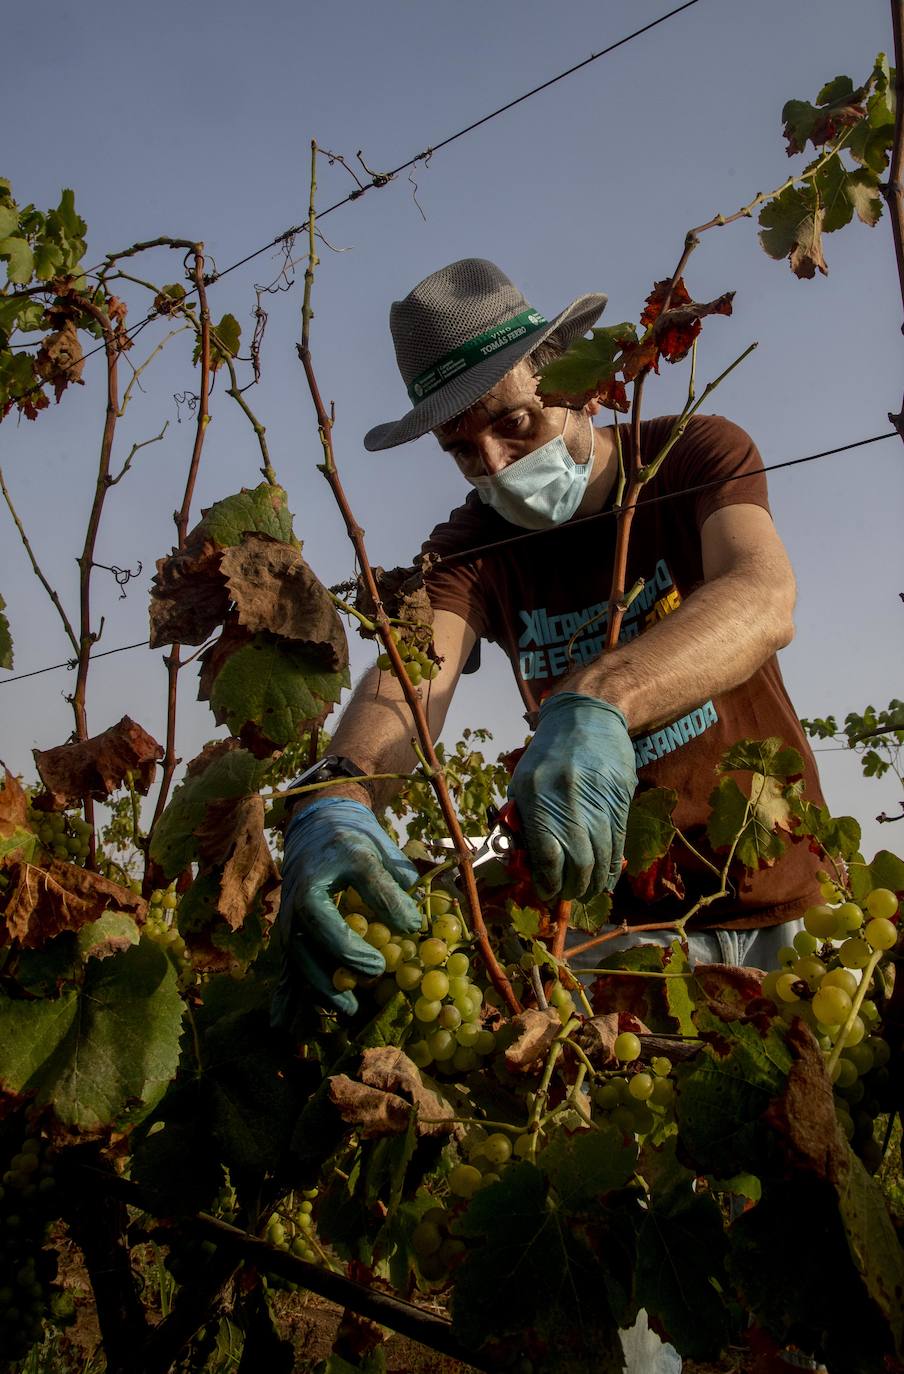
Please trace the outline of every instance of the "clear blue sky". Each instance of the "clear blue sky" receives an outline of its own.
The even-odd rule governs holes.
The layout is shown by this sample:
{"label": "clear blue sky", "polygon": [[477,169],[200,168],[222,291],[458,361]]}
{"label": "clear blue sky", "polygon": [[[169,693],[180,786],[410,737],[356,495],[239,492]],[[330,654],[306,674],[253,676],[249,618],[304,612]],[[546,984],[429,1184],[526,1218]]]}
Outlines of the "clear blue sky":
{"label": "clear blue sky", "polygon": [[[337,457],[375,562],[403,562],[463,493],[461,480],[430,438],[378,457],[363,452],[362,433],[408,407],[388,342],[387,307],[432,269],[463,255],[493,258],[548,316],[585,291],[609,292],[608,320],[635,319],[653,280],[672,271],[687,228],[779,184],[791,168],[781,137],[780,109],[788,97],[812,99],[823,82],[843,71],[860,80],[891,39],[887,0],[702,0],[690,10],[437,154],[407,175],[323,221],[328,240],[316,287],[313,345],[324,394],[337,402]],[[4,16],[5,102],[20,126],[1,167],[19,199],[47,207],[70,185],[90,229],[89,258],[162,233],[203,240],[221,268],[305,217],[310,139],[376,170],[393,167],[509,99],[668,10],[659,0],[572,0],[555,8],[532,0],[461,0],[449,6],[411,0],[235,3],[69,4],[54,0]],[[687,276],[698,300],[736,289],[735,316],[707,323],[698,366],[704,381],[756,338],[761,347],[719,392],[714,406],[752,432],[769,463],[888,430],[886,413],[902,403],[901,307],[888,219],[875,230],[856,224],[826,240],[830,277],[802,283],[763,254],[747,221],[706,235]],[[773,477],[773,512],[799,576],[798,637],[782,656],[786,681],[801,715],[843,713],[902,694],[901,518],[904,477],[900,441],[892,440]],[[109,501],[97,561],[144,568],[123,601],[108,574],[97,573],[94,614],[107,617],[100,649],[140,639],[146,631],[146,591],[155,560],[169,549],[192,438],[191,424],[177,423],[173,394],[192,388],[189,347],[183,337],[150,366],[120,428],[119,454],[171,421],[164,441],[145,449]],[[71,606],[103,415],[99,359],[87,364],[86,381],[34,425],[3,423],[0,450],[8,483],[47,572]],[[327,583],[348,576],[352,561],[322,477],[310,403],[295,356],[301,285],[269,298],[262,384],[252,392],[310,562]],[[0,752],[11,767],[31,774],[31,749],[61,742],[70,730],[72,675],[64,671],[0,687]],[[68,648],[4,511],[0,510],[0,590],[9,604],[19,672],[67,658]],[[162,739],[165,678],[159,655],[141,650],[98,662],[92,672],[91,731],[101,730],[127,711]],[[218,385],[195,509],[257,479],[257,452],[250,429]],[[461,684],[446,732],[487,724],[506,748],[524,735],[518,697],[506,664],[491,651],[480,674]],[[864,783],[847,753],[819,754],[830,805],[864,819],[898,806],[893,784]],[[211,293],[214,314],[232,310],[248,335],[254,284],[272,280],[280,259],[270,253],[225,278]],[[186,758],[216,731],[187,683],[179,745]],[[648,414],[674,409],[687,382],[677,368],[647,390]],[[343,168],[320,166],[320,205],[339,199],[353,184]],[[179,279],[179,260],[158,251],[139,274],[160,281]],[[895,842],[894,828],[867,825],[867,848]],[[154,339],[147,329],[132,356],[141,362]],[[143,312],[140,293],[127,292],[134,320]],[[371,656],[355,642],[355,670]]]}

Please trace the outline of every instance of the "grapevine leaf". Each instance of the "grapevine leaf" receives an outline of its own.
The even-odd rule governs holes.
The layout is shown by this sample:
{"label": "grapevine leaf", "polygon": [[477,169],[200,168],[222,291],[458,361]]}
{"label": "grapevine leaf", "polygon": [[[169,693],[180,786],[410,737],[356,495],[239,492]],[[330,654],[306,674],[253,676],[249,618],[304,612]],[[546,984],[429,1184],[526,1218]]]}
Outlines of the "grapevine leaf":
{"label": "grapevine leaf", "polygon": [[689,1179],[665,1191],[653,1190],[637,1237],[636,1300],[662,1325],[668,1338],[687,1359],[716,1359],[731,1337],[732,1327],[729,1311],[721,1295],[727,1285],[724,1266],[726,1241],[719,1205],[711,1195],[695,1192]]}
{"label": "grapevine leaf", "polygon": [[797,835],[810,836],[817,846],[830,856],[849,862],[859,854],[861,839],[861,827],[853,817],[833,817],[826,806],[817,805],[801,797],[795,797],[792,802],[792,813],[797,822]]}
{"label": "grapevine leaf", "polygon": [[51,1104],[61,1123],[88,1135],[138,1122],[159,1100],[178,1065],[183,1005],[176,984],[176,974],[165,952],[147,940],[107,960],[89,960],[82,989],[65,992],[53,1000],[20,1001],[0,996],[0,1083],[6,1091],[33,1093],[38,1106]]}
{"label": "grapevine leaf", "polygon": [[662,970],[672,976],[662,981],[667,1014],[681,1035],[694,1035],[696,1031],[693,1015],[696,998],[700,991],[700,985],[698,981],[687,976],[690,972],[689,961],[680,941],[676,938],[667,950],[662,951]]}
{"label": "grapevine leaf", "polygon": [[671,307],[657,318],[653,327],[653,336],[660,353],[670,362],[674,363],[684,359],[701,330],[703,318],[713,315],[728,315],[732,313],[734,292],[727,292],[713,301],[706,303],[691,301],[683,306]]}
{"label": "grapevine leaf", "polygon": [[682,900],[685,895],[684,881],[673,854],[669,853],[654,860],[651,865],[640,873],[629,877],[630,888],[635,898],[646,904],[655,902],[669,896]]}
{"label": "grapevine leaf", "polygon": [[541,371],[538,391],[546,405],[583,405],[598,394],[601,388],[613,381],[621,366],[619,357],[627,343],[637,344],[637,331],[633,324],[625,322],[617,325],[592,329],[590,338],[579,338],[562,357],[556,359]]}
{"label": "grapevine leaf", "polygon": [[288,644],[271,642],[262,636],[255,636],[249,644],[233,653],[218,673],[210,691],[210,700],[217,724],[227,724],[232,734],[247,741],[250,747],[263,751],[284,748],[298,739],[305,730],[324,721],[350,681],[347,668],[332,672],[324,670],[309,652]]}
{"label": "grapevine leaf", "polygon": [[564,1208],[571,1213],[590,1207],[607,1193],[624,1187],[632,1177],[637,1163],[637,1148],[634,1139],[608,1123],[595,1131],[556,1134],[538,1157],[538,1164],[546,1173]]}
{"label": "grapevine leaf", "polygon": [[62,250],[57,244],[47,240],[43,240],[35,244],[34,255],[34,273],[38,279],[46,281],[50,280],[59,273],[63,265],[64,257]]}
{"label": "grapevine leaf", "polygon": [[72,272],[85,253],[87,227],[86,223],[75,211],[74,192],[67,188],[62,191],[59,206],[48,212],[46,219],[46,237],[56,242],[60,247],[62,254],[61,269],[65,272]]}
{"label": "grapevine leaf", "polygon": [[865,168],[849,174],[844,191],[859,219],[870,227],[875,226],[882,213],[883,201],[876,174]]}
{"label": "grapevine leaf", "polygon": [[785,1033],[785,1043],[795,1053],[786,1082],[764,1113],[764,1122],[770,1126],[781,1143],[783,1168],[805,1171],[830,1179],[836,1185],[848,1176],[850,1152],[836,1116],[831,1085],[826,1074],[822,1054],[812,1034],[800,1021],[793,1021]]}
{"label": "grapevine leaf", "polygon": [[746,740],[735,744],[723,754],[719,767],[721,772],[734,771],[750,771],[786,781],[794,781],[802,775],[804,766],[801,754],[796,750],[783,744],[779,737],[770,737],[763,740]]}
{"label": "grapevine leaf", "polygon": [[[241,330],[239,323],[232,314],[226,313],[217,325],[211,326],[210,337],[210,368],[215,371],[226,359],[235,357],[239,350]],[[193,361],[196,365],[199,361],[201,354],[200,336],[194,346]]]}
{"label": "grapevine leaf", "polygon": [[785,842],[777,830],[791,831],[791,804],[779,779],[754,773],[751,783],[751,798],[747,798],[733,778],[722,777],[708,800],[712,809],[707,826],[707,836],[714,851],[728,851],[737,838],[735,859],[752,871],[772,865],[785,851]]}
{"label": "grapevine leaf", "polygon": [[0,788],[0,839],[10,835],[15,831],[28,825],[28,800],[18,780],[4,765],[0,764],[2,768],[2,788]]}
{"label": "grapevine leaf", "polygon": [[670,308],[677,308],[691,303],[691,298],[683,278],[679,276],[673,285],[671,277],[656,282],[653,289],[646,299],[645,305],[640,318],[641,325],[646,328],[654,324],[662,313],[666,298],[668,295]]}
{"label": "grapevine leaf", "polygon": [[558,1374],[576,1374],[591,1368],[599,1374],[622,1374],[623,1356],[616,1325],[608,1303],[602,1262],[569,1227],[567,1216],[549,1201],[547,1180],[540,1170],[525,1161],[509,1167],[501,1181],[478,1192],[456,1227],[461,1234],[479,1242],[468,1254],[457,1272],[452,1305],[453,1330],[466,1346],[478,1349],[491,1331],[500,1339],[513,1335],[541,1367],[555,1368]]}
{"label": "grapevine leaf", "polygon": [[638,972],[664,973],[668,953],[659,945],[641,944],[608,956],[600,955],[598,967],[609,970],[597,976],[589,991],[595,1013],[602,1015],[617,1012],[635,1017],[655,1032],[674,1033],[676,1026],[668,1014],[663,985],[667,981],[661,978],[649,979],[632,976],[619,978],[617,970],[625,970],[632,974]]}
{"label": "grapevine leaf", "polygon": [[773,1023],[764,1028],[750,1020],[725,1021],[703,1010],[696,1012],[701,1031],[714,1038],[691,1063],[679,1066],[676,1112],[685,1158],[699,1172],[725,1177],[748,1170],[762,1177],[769,1160],[771,1130],[762,1118],[767,1106],[782,1092],[792,1060],[779,1027]]}
{"label": "grapevine leaf", "polygon": [[860,1160],[851,1152],[848,1173],[839,1197],[840,1211],[852,1258],[872,1299],[881,1310],[895,1337],[896,1352],[900,1357],[904,1342],[904,1253],[891,1220],[881,1187],[867,1172]]}
{"label": "grapevine leaf", "polygon": [[369,1137],[406,1133],[412,1116],[416,1119],[416,1130],[419,1137],[460,1135],[452,1106],[437,1093],[426,1087],[416,1066],[400,1049],[391,1046],[364,1049],[356,1080],[345,1074],[331,1076],[329,1096],[344,1121],[354,1125],[362,1136]]}
{"label": "grapevine leaf", "polygon": [[851,175],[837,153],[823,165],[815,176],[815,183],[824,212],[823,229],[825,233],[834,232],[848,224],[853,217],[853,205],[846,191],[847,178]]}
{"label": "grapevine leaf", "polygon": [[154,779],[157,763],[163,756],[163,748],[138,724],[125,715],[119,722],[100,734],[83,741],[69,743],[44,751],[34,750],[35,762],[46,790],[36,803],[40,809],[58,811],[89,796],[102,801],[125,784],[130,776],[135,790],[145,796]]}
{"label": "grapevine leaf", "polygon": [[825,276],[828,272],[821,246],[823,212],[820,206],[818,194],[811,185],[803,187],[790,187],[764,205],[758,219],[762,229],[758,237],[766,253],[777,260],[788,258],[792,271],[800,278],[813,278],[817,269]]}
{"label": "grapevine leaf", "polygon": [[0,204],[0,238],[4,239],[14,234],[19,224],[19,218],[17,210],[13,206]]}
{"label": "grapevine leaf", "polygon": [[[697,1002],[704,1002],[724,1020],[731,1020],[747,1014],[751,1002],[758,1000],[762,995],[761,980],[756,970],[747,967],[714,963],[698,963],[695,968],[692,989],[693,995]],[[668,983],[669,989],[677,985]]]}
{"label": "grapevine leaf", "polygon": [[[760,1202],[735,1220],[729,1229],[729,1270],[754,1317],[780,1343],[790,1342],[806,1353],[814,1354],[832,1369],[857,1370],[859,1374],[878,1374],[888,1367],[884,1357],[894,1354],[895,1336],[876,1301],[871,1299],[852,1259],[835,1189],[828,1181],[805,1175],[769,1184]],[[776,1245],[776,1236],[787,1235],[788,1217],[794,1216],[794,1245]],[[901,1297],[897,1301],[896,1325],[900,1325]]]}
{"label": "grapevine leaf", "polygon": [[5,834],[0,826],[0,859],[13,855],[25,863],[32,863],[39,845],[38,837],[32,830],[24,828],[14,828]]}
{"label": "grapevine leaf", "polygon": [[259,897],[268,895],[278,883],[278,872],[272,858],[264,833],[265,809],[263,800],[257,793],[243,798],[220,799],[209,803],[204,817],[195,830],[202,873],[216,870],[217,890],[213,911],[235,931],[242,927],[249,912]]}
{"label": "grapevine leaf", "polygon": [[53,386],[55,398],[58,403],[64,391],[72,383],[82,384],[83,352],[75,324],[71,319],[66,319],[60,329],[45,336],[35,357],[35,371],[40,378]]}
{"label": "grapevine leaf", "polygon": [[668,788],[651,788],[636,795],[629,810],[625,846],[625,855],[628,875],[638,874],[650,867],[653,861],[665,855],[671,844],[675,831],[672,814],[677,803],[677,792]]}
{"label": "grapevine leaf", "polygon": [[514,1072],[528,1072],[544,1060],[551,1046],[561,1031],[561,1022],[555,1009],[529,1008],[514,1017],[510,1023],[513,1040],[505,1049],[505,1067]]}
{"label": "grapevine leaf", "polygon": [[510,900],[507,904],[507,911],[512,923],[512,927],[516,933],[526,940],[530,940],[539,934],[541,922],[541,915],[537,908],[520,906]]}
{"label": "grapevine leaf", "polygon": [[79,955],[77,937],[71,932],[65,932],[38,949],[21,950],[16,966],[15,985],[31,997],[52,998],[58,995],[63,984],[77,983],[83,975],[83,961]]}
{"label": "grapevine leaf", "polygon": [[0,239],[0,258],[7,261],[7,276],[10,284],[25,285],[31,280],[34,264],[33,252],[27,240],[21,237],[11,235]]}
{"label": "grapevine leaf", "polygon": [[2,596],[0,596],[0,668],[10,670],[14,667],[13,648],[13,643],[8,619],[4,613],[6,604]]}
{"label": "grapevine leaf", "polygon": [[573,900],[569,924],[571,928],[592,934],[598,933],[604,926],[610,922],[613,902],[612,893],[602,892],[588,902]]}
{"label": "grapevine leaf", "polygon": [[252,489],[243,489],[238,493],[217,502],[209,508],[202,510],[202,519],[196,529],[221,549],[239,544],[247,531],[254,531],[293,544],[292,517],[286,506],[287,496],[283,489],[265,482]]}
{"label": "grapevine leaf", "polygon": [[8,885],[3,895],[2,920],[9,938],[17,939],[23,948],[38,947],[64,930],[77,930],[87,923],[98,919],[108,910],[121,911],[142,918],[146,911],[147,903],[129,889],[95,872],[55,859],[41,867],[26,861],[10,858],[0,861],[8,877]]}
{"label": "grapevine leaf", "polygon": [[258,792],[266,767],[233,740],[211,743],[189,764],[185,779],[175,790],[153,833],[150,848],[151,859],[160,864],[168,878],[174,878],[198,857],[198,831],[211,804],[222,801],[238,801]]}
{"label": "grapevine leaf", "polygon": [[265,631],[298,644],[333,673],[348,666],[347,639],[332,598],[295,547],[268,535],[248,532],[239,544],[227,548],[221,556],[220,567],[240,625],[251,633]]}
{"label": "grapevine leaf", "polygon": [[82,927],[77,934],[77,946],[80,956],[84,959],[91,957],[104,959],[139,943],[139,930],[133,918],[124,913],[111,911],[106,913],[97,920]]}
{"label": "grapevine leaf", "polygon": [[870,891],[877,887],[885,887],[904,898],[904,861],[890,851],[882,850],[877,853],[873,861],[868,865],[861,862],[852,863],[849,872],[851,891],[856,901],[863,901]]}
{"label": "grapevine leaf", "polygon": [[787,102],[782,110],[783,134],[787,141],[787,152],[789,156],[802,152],[808,140],[817,148],[835,138],[842,129],[858,123],[866,113],[863,103],[865,92],[863,88],[855,89],[849,77],[839,76],[823,87],[818,96],[816,107],[809,102],[793,100]]}

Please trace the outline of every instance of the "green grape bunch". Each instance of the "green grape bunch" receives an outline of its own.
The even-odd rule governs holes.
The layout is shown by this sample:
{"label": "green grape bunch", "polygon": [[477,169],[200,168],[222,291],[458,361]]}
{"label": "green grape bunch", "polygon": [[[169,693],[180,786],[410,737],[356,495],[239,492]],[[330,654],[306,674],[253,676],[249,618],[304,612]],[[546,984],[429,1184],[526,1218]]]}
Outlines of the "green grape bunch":
{"label": "green grape bunch", "polygon": [[178,911],[180,899],[173,882],[167,889],[155,889],[150,895],[147,915],[143,928],[143,934],[164,950],[174,965],[183,988],[195,982],[191,955],[178,928]]}
{"label": "green grape bunch", "polygon": [[55,859],[84,866],[90,851],[90,844],[93,828],[78,811],[47,812],[35,809],[30,805],[28,811],[28,821],[45,851]]}
{"label": "green grape bunch", "polygon": [[[439,663],[433,650],[432,633],[428,627],[406,625],[401,627],[391,626],[390,635],[399,652],[407,678],[413,686],[432,681],[439,673]],[[388,652],[382,652],[377,659],[377,667],[383,672],[392,671],[392,663]]]}
{"label": "green grape bunch", "polygon": [[888,888],[876,887],[866,894],[862,904],[850,900],[846,892],[824,875],[821,887],[824,903],[810,907],[803,916],[804,929],[795,935],[793,944],[778,951],[779,968],[766,974],[762,992],[774,1002],[784,1019],[799,1017],[809,1026],[822,1050],[832,1085],[838,1122],[852,1146],[869,1168],[876,1169],[883,1154],[874,1136],[874,1121],[881,1114],[889,1080],[890,1046],[882,1034],[882,1009],[889,987],[882,966],[899,942],[898,896]]}

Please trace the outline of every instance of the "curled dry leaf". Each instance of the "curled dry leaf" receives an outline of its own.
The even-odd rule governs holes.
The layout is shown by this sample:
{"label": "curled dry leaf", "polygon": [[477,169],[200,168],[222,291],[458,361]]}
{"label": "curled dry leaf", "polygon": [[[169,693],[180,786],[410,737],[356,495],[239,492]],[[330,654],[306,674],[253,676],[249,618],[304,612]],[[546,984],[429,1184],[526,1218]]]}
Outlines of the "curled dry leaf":
{"label": "curled dry leaf", "polygon": [[678,362],[687,355],[702,326],[702,319],[711,315],[731,315],[734,292],[728,292],[708,303],[690,302],[676,308],[671,308],[659,315],[653,326],[653,335],[660,353],[670,362]]}
{"label": "curled dry leaf", "polygon": [[15,831],[27,827],[27,817],[28,803],[27,798],[17,779],[3,766],[3,784],[0,790],[0,839],[11,836]]}
{"label": "curled dry leaf", "polygon": [[216,869],[219,880],[219,891],[215,904],[215,910],[234,931],[242,926],[249,911],[260,894],[265,897],[278,886],[279,876],[264,834],[265,806],[259,794],[236,799],[226,799],[209,803],[205,817],[196,830],[202,872]]}
{"label": "curled dry leaf", "polygon": [[529,1072],[540,1066],[562,1026],[558,1013],[553,1009],[542,1010],[534,1008],[526,1010],[515,1017],[511,1024],[516,1033],[515,1038],[506,1050],[504,1056],[506,1065],[512,1072]]}
{"label": "curled dry leaf", "polygon": [[88,796],[102,801],[123,785],[130,773],[136,791],[145,796],[154,778],[157,762],[164,754],[163,747],[138,724],[125,715],[118,723],[100,734],[84,741],[69,743],[44,751],[34,750],[35,761],[46,791],[35,800],[35,806],[40,810],[57,811]]}
{"label": "curled dry leaf", "polygon": [[152,581],[150,604],[150,647],[155,648],[174,643],[200,644],[210,637],[222,622],[228,610],[229,596],[220,568],[221,547],[197,528],[189,534],[183,549],[157,561],[157,572]]}
{"label": "curled dry leaf", "polygon": [[297,548],[263,533],[248,532],[239,544],[223,551],[219,566],[234,605],[237,624],[252,633],[264,631],[298,644],[311,652],[313,657],[331,671],[343,670],[348,665],[348,651],[345,633],[329,593],[309,567]]}
{"label": "curled dry leaf", "polygon": [[59,330],[45,336],[34,360],[35,373],[45,381],[53,385],[57,403],[70,383],[82,384],[83,353],[74,321],[67,318]]}
{"label": "curled dry leaf", "polygon": [[0,861],[0,867],[8,878],[0,918],[0,942],[16,938],[24,948],[38,948],[63,931],[76,931],[89,922],[98,920],[106,911],[121,911],[143,922],[147,908],[146,902],[127,888],[87,869],[54,859],[44,868],[26,862]]}
{"label": "curled dry leaf", "polygon": [[822,1053],[810,1030],[801,1020],[795,1019],[788,1028],[785,1041],[795,1054],[784,1092],[771,1102],[763,1117],[780,1136],[790,1165],[813,1172],[837,1185],[843,1183],[850,1166],[850,1152],[836,1115],[831,1084],[826,1073]]}
{"label": "curled dry leaf", "polygon": [[594,1062],[602,1065],[615,1064],[614,1044],[620,1032],[618,1012],[610,1012],[605,1014],[596,1016],[585,1021],[576,1037],[578,1042]]}
{"label": "curled dry leaf", "polygon": [[762,997],[762,978],[759,971],[751,968],[714,963],[710,964],[698,963],[694,970],[694,979],[696,986],[707,1000],[711,1008],[722,1020],[732,1020],[745,1015],[750,1004]]}
{"label": "curled dry leaf", "polygon": [[356,1080],[343,1073],[330,1078],[330,1097],[345,1122],[355,1126],[363,1137],[374,1137],[405,1133],[414,1110],[417,1136],[460,1135],[460,1127],[453,1120],[453,1109],[449,1103],[424,1085],[417,1067],[401,1050],[390,1046],[365,1049]]}
{"label": "curled dry leaf", "polygon": [[[373,570],[382,607],[389,618],[404,623],[406,640],[413,641],[426,648],[432,643],[433,610],[424,583],[424,578],[434,560],[428,555],[418,561],[416,566],[398,567],[387,570],[377,566]],[[376,607],[363,579],[359,577],[355,595],[355,608],[370,620],[375,617]],[[362,627],[360,631],[363,638],[375,639],[374,633]]]}

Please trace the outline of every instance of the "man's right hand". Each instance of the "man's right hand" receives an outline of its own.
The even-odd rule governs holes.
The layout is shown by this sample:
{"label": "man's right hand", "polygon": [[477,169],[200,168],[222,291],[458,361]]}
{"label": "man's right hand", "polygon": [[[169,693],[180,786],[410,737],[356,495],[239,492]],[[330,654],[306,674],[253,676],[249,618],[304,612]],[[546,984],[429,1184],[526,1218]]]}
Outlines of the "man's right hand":
{"label": "man's right hand", "polygon": [[417,869],[386,835],[367,805],[335,796],[314,802],[295,813],[286,830],[278,923],[285,953],[283,972],[273,1000],[271,1022],[287,1030],[293,1019],[297,998],[307,990],[314,1002],[351,1014],[358,1008],[352,992],[334,988],[331,974],[341,965],[367,978],[378,976],[386,968],[382,955],[349,927],[335,905],[332,895],[350,885],[379,919],[399,934],[411,935],[421,928],[421,912],[405,890],[417,881]]}

